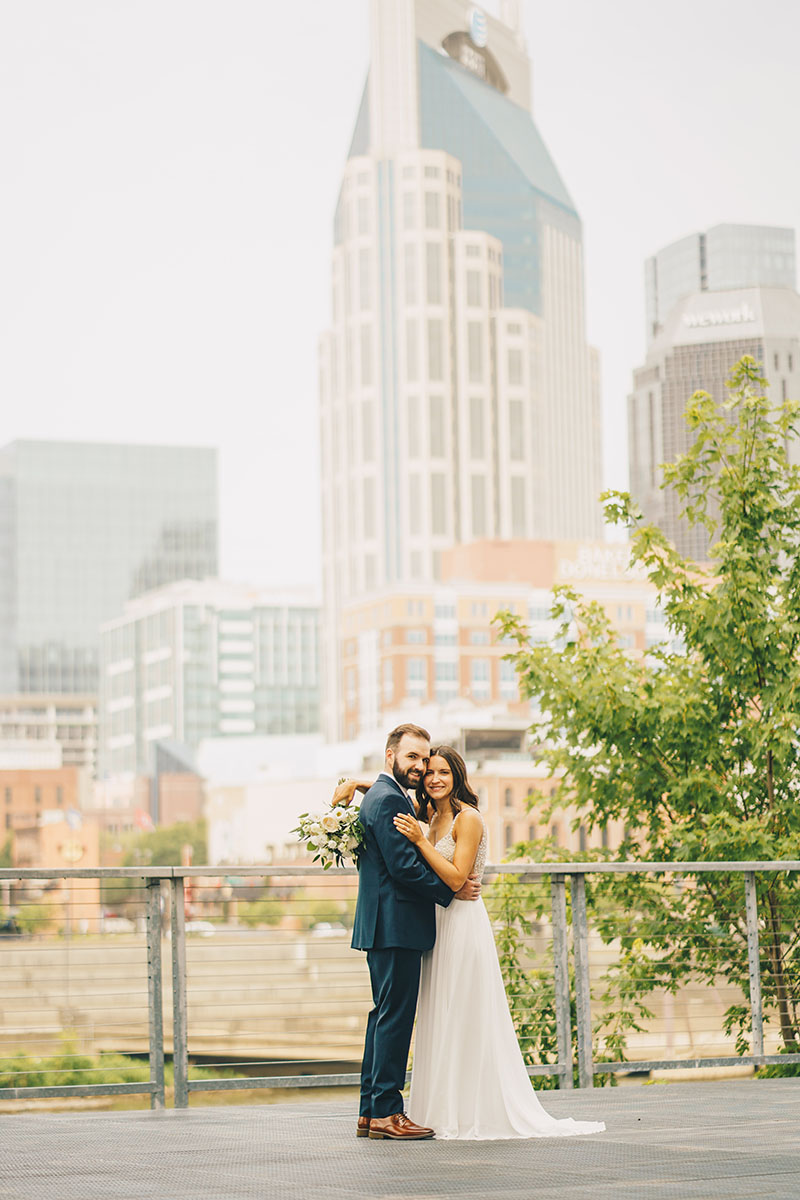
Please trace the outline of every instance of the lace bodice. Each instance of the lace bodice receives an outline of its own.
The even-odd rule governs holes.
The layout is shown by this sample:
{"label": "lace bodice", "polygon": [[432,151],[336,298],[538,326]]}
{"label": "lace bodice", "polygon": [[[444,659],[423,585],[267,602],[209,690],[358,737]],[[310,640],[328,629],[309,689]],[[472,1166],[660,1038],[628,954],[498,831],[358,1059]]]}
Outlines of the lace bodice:
{"label": "lace bodice", "polygon": [[[479,879],[482,879],[485,867],[488,841],[485,823],[482,817],[483,833],[476,854],[473,873],[477,874]],[[449,831],[437,841],[435,847],[448,862],[453,862],[456,844],[452,834],[452,824]]]}

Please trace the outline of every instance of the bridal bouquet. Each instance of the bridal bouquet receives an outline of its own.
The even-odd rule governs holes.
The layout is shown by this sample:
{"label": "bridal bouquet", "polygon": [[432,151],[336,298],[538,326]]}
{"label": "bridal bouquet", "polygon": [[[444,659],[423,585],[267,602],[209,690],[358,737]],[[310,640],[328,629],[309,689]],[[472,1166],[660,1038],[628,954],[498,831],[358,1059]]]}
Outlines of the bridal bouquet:
{"label": "bridal bouquet", "polygon": [[300,814],[299,825],[293,831],[314,856],[312,861],[319,862],[326,870],[333,866],[345,866],[350,859],[356,864],[363,837],[363,830],[359,820],[359,808],[352,806],[332,806],[320,814]]}

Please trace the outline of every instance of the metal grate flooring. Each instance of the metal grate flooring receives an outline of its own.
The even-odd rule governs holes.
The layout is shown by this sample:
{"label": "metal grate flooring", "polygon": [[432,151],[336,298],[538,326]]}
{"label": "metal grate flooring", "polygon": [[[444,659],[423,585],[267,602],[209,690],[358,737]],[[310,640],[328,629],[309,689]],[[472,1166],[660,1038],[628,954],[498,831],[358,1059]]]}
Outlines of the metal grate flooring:
{"label": "metal grate flooring", "polygon": [[66,1114],[22,1113],[0,1117],[0,1196],[5,1200],[318,1200],[393,1200],[434,1197],[445,1200],[480,1197],[490,1200],[644,1200],[712,1198],[720,1200],[800,1199],[800,1078],[783,1080],[719,1082],[596,1090],[592,1093],[546,1093],[542,1100],[553,1115],[606,1120],[607,1132],[595,1136],[523,1141],[395,1143],[354,1138],[354,1103],[313,1101],[259,1106],[211,1107],[185,1111]]}

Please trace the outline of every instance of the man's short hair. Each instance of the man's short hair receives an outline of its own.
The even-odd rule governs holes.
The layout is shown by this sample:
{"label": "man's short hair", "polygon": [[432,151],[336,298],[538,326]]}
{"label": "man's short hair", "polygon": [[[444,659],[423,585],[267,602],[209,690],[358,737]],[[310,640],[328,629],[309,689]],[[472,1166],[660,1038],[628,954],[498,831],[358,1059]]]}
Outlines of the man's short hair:
{"label": "man's short hair", "polygon": [[398,726],[389,733],[387,739],[385,749],[387,753],[390,749],[395,750],[405,734],[413,737],[420,738],[429,742],[431,740],[429,732],[420,726],[410,723],[406,723]]}

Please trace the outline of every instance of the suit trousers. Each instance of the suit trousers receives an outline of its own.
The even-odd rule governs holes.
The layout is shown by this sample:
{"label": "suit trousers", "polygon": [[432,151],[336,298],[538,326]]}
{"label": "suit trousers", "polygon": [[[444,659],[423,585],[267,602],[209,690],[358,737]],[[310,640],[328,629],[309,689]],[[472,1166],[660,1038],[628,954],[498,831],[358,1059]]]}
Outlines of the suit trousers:
{"label": "suit trousers", "polygon": [[422,951],[404,948],[379,948],[366,951],[372,989],[373,1007],[368,1017],[362,1066],[361,1083],[360,1116],[382,1118],[403,1111],[402,1091],[404,1087],[411,1038],[418,997]]}

